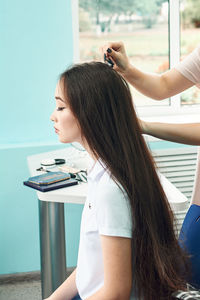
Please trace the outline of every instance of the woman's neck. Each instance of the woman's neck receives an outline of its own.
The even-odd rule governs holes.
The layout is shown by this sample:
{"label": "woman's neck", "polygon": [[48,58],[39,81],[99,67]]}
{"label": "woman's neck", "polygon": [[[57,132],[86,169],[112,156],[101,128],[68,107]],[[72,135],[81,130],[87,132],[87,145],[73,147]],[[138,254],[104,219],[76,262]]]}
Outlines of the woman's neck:
{"label": "woman's neck", "polygon": [[94,161],[95,163],[98,159],[94,154],[92,150],[90,148],[87,142],[86,141],[82,141],[81,144],[86,151],[87,151],[90,156]]}

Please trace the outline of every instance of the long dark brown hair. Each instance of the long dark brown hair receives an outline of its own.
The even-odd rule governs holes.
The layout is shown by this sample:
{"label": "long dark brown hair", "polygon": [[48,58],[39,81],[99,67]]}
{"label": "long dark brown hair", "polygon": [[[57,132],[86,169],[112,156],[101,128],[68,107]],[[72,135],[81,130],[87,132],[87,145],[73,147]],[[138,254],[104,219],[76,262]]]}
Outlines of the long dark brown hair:
{"label": "long dark brown hair", "polygon": [[150,300],[171,299],[171,293],[176,290],[185,288],[184,272],[186,265],[185,256],[179,246],[173,227],[173,215],[159,180],[152,157],[143,138],[139,124],[133,105],[129,88],[125,80],[115,71],[104,63],[93,62],[76,65],[65,71],[59,79],[63,80],[66,99],[73,113],[79,122],[82,133],[95,157],[101,159],[103,163],[110,171],[114,179],[126,192],[130,201],[132,211],[133,233],[132,243],[133,259],[134,284],[139,299]]}

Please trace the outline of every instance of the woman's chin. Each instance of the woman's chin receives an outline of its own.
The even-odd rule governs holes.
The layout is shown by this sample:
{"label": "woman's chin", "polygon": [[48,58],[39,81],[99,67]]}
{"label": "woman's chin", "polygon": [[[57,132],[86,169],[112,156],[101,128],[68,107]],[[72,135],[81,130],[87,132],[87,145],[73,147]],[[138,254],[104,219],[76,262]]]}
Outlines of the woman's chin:
{"label": "woman's chin", "polygon": [[68,139],[60,137],[59,136],[59,141],[62,143],[66,143],[66,144],[75,142]]}

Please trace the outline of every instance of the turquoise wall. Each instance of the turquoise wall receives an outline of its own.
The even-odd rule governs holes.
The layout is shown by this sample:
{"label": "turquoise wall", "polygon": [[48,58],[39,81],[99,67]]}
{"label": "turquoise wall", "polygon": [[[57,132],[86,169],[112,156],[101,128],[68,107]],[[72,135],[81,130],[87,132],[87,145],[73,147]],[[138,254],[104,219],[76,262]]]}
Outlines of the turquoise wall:
{"label": "turquoise wall", "polygon": [[[0,194],[0,274],[35,271],[40,269],[39,234],[38,200],[35,191],[27,187],[23,186],[23,181],[27,179],[30,175],[28,169],[26,161],[27,156],[39,153],[53,150],[63,148],[63,145],[57,145],[53,146],[41,146],[11,147],[0,150],[1,165],[0,172],[1,183]],[[82,209],[82,205],[65,204],[65,219],[67,243],[66,242],[67,258],[67,265],[70,267],[76,265],[77,253],[78,249],[80,221]]]}
{"label": "turquoise wall", "polygon": [[[0,39],[1,43],[0,52],[0,83],[1,89],[0,106],[1,110],[0,127],[0,235],[0,274],[40,270],[38,219],[38,202],[34,191],[26,187],[22,183],[29,175],[26,160],[27,156],[37,153],[49,151],[65,147],[58,143],[49,118],[54,106],[54,91],[58,76],[66,67],[72,63],[73,52],[71,4],[70,0],[36,0],[32,1],[22,0],[0,0]],[[65,205],[66,222],[67,248],[67,256],[68,266],[75,266],[76,262],[79,234],[80,217],[82,209],[82,205]]]}
{"label": "turquoise wall", "polygon": [[0,39],[1,43],[0,52],[0,64],[1,100],[0,143],[6,144],[8,143],[41,142],[54,139],[54,134],[49,120],[49,116],[54,106],[54,92],[55,86],[58,76],[72,61],[73,54],[71,9],[70,0],[36,0],[32,1],[22,0],[0,0]]}

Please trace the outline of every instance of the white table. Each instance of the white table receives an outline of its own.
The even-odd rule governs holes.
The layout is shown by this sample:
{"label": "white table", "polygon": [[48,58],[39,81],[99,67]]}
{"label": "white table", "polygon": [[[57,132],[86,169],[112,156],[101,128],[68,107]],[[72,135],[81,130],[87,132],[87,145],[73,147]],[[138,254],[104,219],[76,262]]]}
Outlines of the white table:
{"label": "white table", "polygon": [[[64,203],[84,204],[87,192],[87,183],[82,183],[75,186],[60,189],[44,193],[37,191],[37,195],[39,200],[39,217],[40,239],[41,272],[42,292],[43,299],[48,297],[66,278],[66,259],[65,238],[64,215]],[[86,152],[80,151],[72,147],[66,147],[65,149],[48,152],[27,157],[31,177],[43,173],[35,170],[40,167],[40,162],[45,159],[49,159],[62,158],[66,159],[66,164],[72,163],[76,167],[82,169],[88,168],[89,158]],[[173,185],[161,174],[159,174],[161,182],[173,211],[175,212],[187,209],[187,198]]]}

